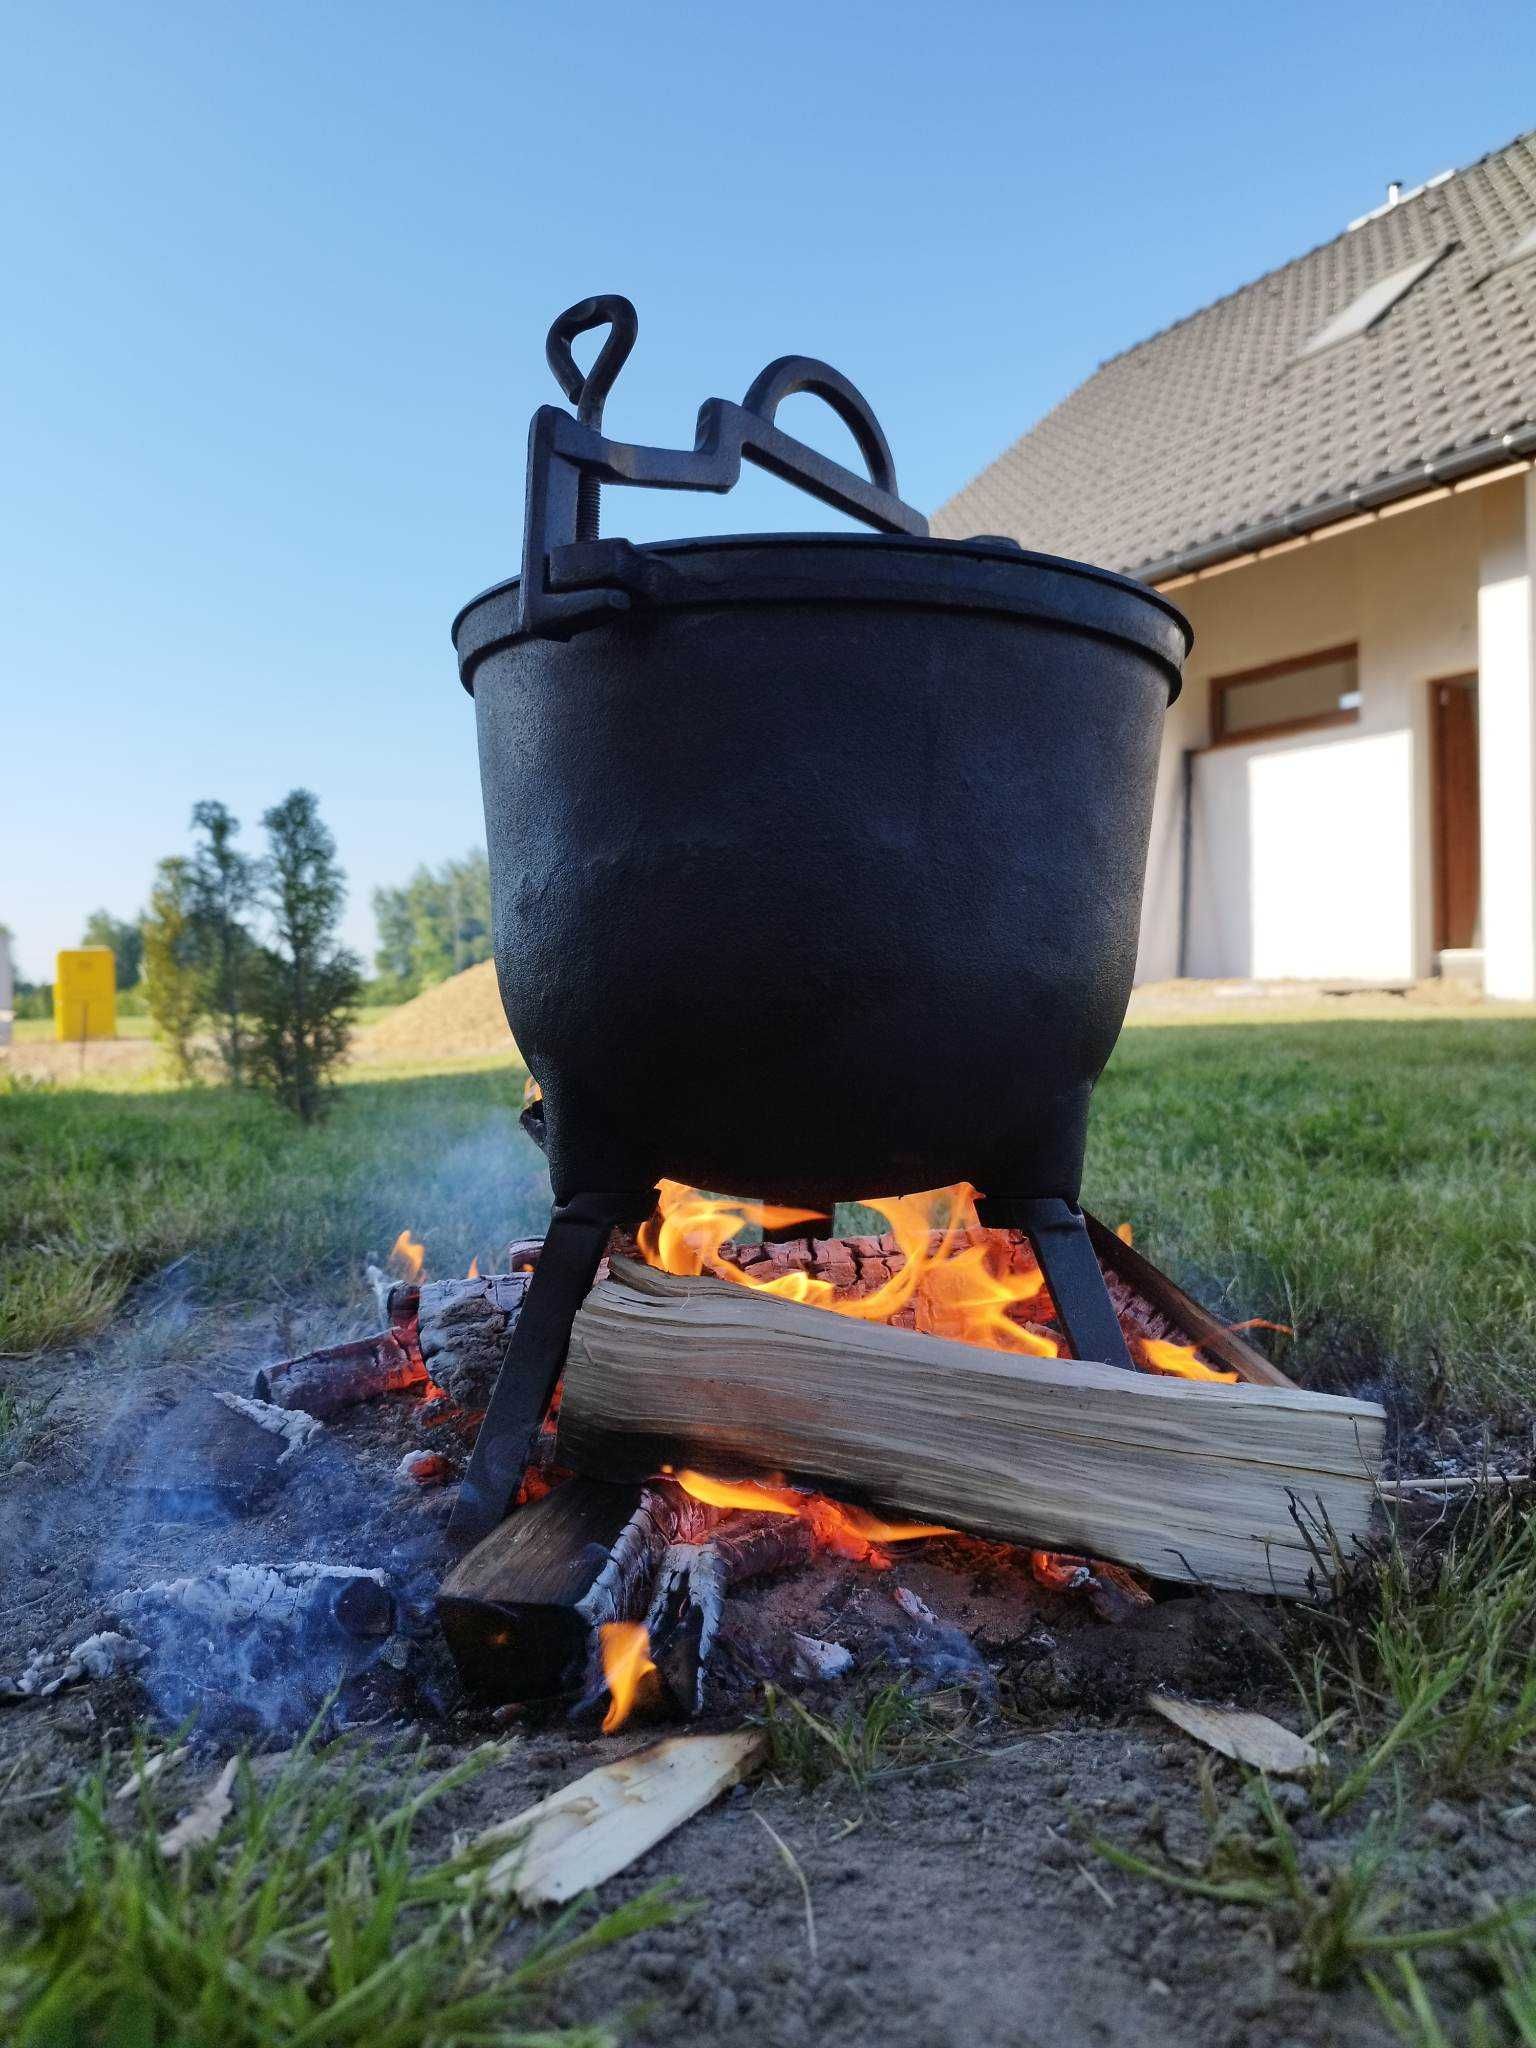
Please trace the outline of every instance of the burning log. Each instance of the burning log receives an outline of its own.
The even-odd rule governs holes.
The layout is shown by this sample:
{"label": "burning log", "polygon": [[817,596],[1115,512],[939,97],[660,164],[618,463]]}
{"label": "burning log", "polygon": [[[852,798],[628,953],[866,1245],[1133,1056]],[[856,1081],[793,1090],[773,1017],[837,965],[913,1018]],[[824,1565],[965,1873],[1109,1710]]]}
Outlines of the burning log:
{"label": "burning log", "polygon": [[1165,1578],[1299,1596],[1326,1574],[1330,1540],[1347,1555],[1367,1532],[1385,1424],[1379,1405],[1295,1389],[1177,1380],[1080,1361],[1019,1355],[841,1317],[704,1276],[686,1279],[617,1259],[575,1318],[556,1455],[575,1470],[618,1478],[675,1463],[722,1469],[786,1469],[982,1535],[1115,1559]]}
{"label": "burning log", "polygon": [[690,1717],[703,1710],[707,1668],[723,1616],[727,1589],[736,1582],[801,1565],[809,1560],[816,1544],[810,1522],[797,1516],[765,1515],[758,1517],[741,1516],[700,1543],[672,1544],[661,1559],[645,1624],[650,1653],[669,1691]]}
{"label": "burning log", "polygon": [[437,1385],[456,1408],[476,1415],[484,1409],[521,1306],[539,1248],[537,1240],[523,1240],[508,1249],[525,1267],[509,1274],[420,1283],[397,1283],[381,1292],[381,1304],[389,1316],[390,1330],[266,1366],[255,1376],[254,1393],[258,1402],[324,1419],[345,1408],[389,1393]]}
{"label": "burning log", "polygon": [[638,1620],[646,1609],[656,1569],[671,1544],[703,1536],[715,1518],[714,1511],[665,1484],[612,1485],[597,1479],[572,1480],[518,1510],[464,1557],[447,1577],[439,1595],[437,1614],[464,1681],[501,1702],[552,1697],[588,1681],[588,1690],[602,1691],[593,1674],[599,1631],[609,1623]]}
{"label": "burning log", "polygon": [[350,1406],[389,1393],[425,1385],[429,1376],[418,1349],[402,1343],[392,1331],[312,1352],[262,1368],[255,1377],[254,1391],[256,1399],[282,1409],[299,1410],[323,1420]]}
{"label": "burning log", "polygon": [[[526,1270],[507,1274],[426,1283],[420,1287],[416,1319],[417,1344],[428,1375],[460,1409],[477,1414],[486,1407],[531,1276]],[[527,1245],[510,1249],[527,1253]]]}

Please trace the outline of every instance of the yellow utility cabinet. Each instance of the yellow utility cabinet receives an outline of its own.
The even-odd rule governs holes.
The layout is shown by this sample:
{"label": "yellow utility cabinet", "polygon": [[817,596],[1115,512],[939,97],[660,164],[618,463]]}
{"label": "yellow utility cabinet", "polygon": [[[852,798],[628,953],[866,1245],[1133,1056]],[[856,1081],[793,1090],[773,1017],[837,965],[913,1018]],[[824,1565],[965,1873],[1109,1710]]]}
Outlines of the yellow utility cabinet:
{"label": "yellow utility cabinet", "polygon": [[70,1041],[115,1037],[115,956],[109,947],[89,947],[58,951],[54,992],[55,1035],[58,1040]]}

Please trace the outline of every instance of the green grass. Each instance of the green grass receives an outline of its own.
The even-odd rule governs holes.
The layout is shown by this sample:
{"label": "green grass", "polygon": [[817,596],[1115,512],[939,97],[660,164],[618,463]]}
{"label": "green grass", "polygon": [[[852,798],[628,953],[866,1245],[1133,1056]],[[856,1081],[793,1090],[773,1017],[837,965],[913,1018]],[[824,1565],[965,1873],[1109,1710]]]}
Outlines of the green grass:
{"label": "green grass", "polygon": [[433,1857],[416,1844],[424,1813],[499,1756],[491,1745],[435,1779],[406,1768],[382,1797],[365,1778],[362,1758],[313,1753],[305,1743],[273,1771],[241,1767],[234,1811],[215,1841],[166,1860],[157,1845],[175,1804],[156,1784],[139,1792],[137,1805],[113,1797],[123,1760],[88,1775],[75,1790],[69,1845],[63,1859],[34,1859],[37,1920],[0,1946],[0,2034],[16,2048],[323,2048],[596,2048],[615,2039],[607,2028],[552,2029],[540,2024],[549,1990],[573,1965],[617,1941],[677,1917],[658,1889],[598,1918],[583,1900],[542,1930],[509,1936],[516,1908],[486,1893],[482,1856],[472,1849]]}
{"label": "green grass", "polygon": [[811,1792],[829,1780],[842,1780],[862,1799],[877,1779],[948,1757],[960,1762],[954,1726],[941,1720],[935,1703],[915,1698],[903,1685],[892,1682],[863,1699],[841,1702],[830,1716],[819,1715],[771,1684],[765,1687],[761,1722],[769,1741],[768,1762],[773,1773]]}
{"label": "green grass", "polygon": [[106,1321],[134,1281],[189,1253],[197,1254],[197,1290],[207,1298],[262,1303],[325,1290],[344,1300],[357,1285],[365,1257],[382,1257],[407,1225],[426,1245],[429,1274],[462,1273],[477,1254],[483,1267],[498,1245],[539,1225],[548,1208],[542,1159],[517,1125],[523,1070],[503,1061],[468,1063],[448,1071],[350,1079],[325,1123],[307,1128],[256,1095],[212,1088],[53,1086],[0,1079],[0,1353],[14,1355],[88,1336]]}
{"label": "green grass", "polygon": [[[1304,1681],[1317,1720],[1339,1713],[1347,1729],[1385,1728],[1395,1756],[1410,1761],[1420,1781],[1434,1792],[1468,1797],[1505,1780],[1514,1769],[1536,1763],[1536,1518],[1521,1500],[1495,1494],[1489,1506],[1476,1505],[1435,1541],[1393,1544],[1369,1572],[1363,1593],[1357,1572],[1338,1606],[1310,1618],[1319,1639]],[[1366,1752],[1331,1799],[1342,1809],[1347,1793],[1374,1777],[1379,1767]]]}
{"label": "green grass", "polygon": [[[1217,1311],[1292,1323],[1296,1339],[1263,1339],[1296,1377],[1321,1386],[1391,1379],[1411,1397],[1479,1410],[1536,1403],[1536,1020],[1477,1019],[1142,1027],[1125,1034],[1095,1099],[1085,1200],[1110,1222],[1132,1221],[1142,1246]],[[437,1067],[354,1069],[327,1124],[307,1132],[254,1098],[107,1075],[50,1087],[0,1082],[0,1352],[13,1354],[91,1334],[136,1278],[194,1250],[203,1285],[226,1297],[259,1300],[263,1288],[333,1286],[408,1225],[426,1238],[431,1272],[452,1272],[543,1217],[543,1167],[515,1124],[522,1070],[510,1061],[478,1060]]]}
{"label": "green grass", "polygon": [[1295,1341],[1261,1339],[1294,1377],[1322,1387],[1388,1376],[1423,1400],[1445,1398],[1472,1409],[1536,1402],[1536,1021],[1475,1020],[1140,1028],[1125,1034],[1095,1098],[1084,1201],[1109,1222],[1132,1221],[1140,1245],[1210,1306],[1237,1319],[1257,1314],[1295,1326]]}

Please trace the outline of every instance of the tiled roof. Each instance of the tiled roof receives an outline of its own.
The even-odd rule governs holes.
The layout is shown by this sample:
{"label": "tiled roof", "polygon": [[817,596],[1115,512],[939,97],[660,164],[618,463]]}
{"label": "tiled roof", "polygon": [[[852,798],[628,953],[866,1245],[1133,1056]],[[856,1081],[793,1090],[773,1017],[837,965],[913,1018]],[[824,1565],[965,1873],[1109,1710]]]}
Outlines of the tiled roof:
{"label": "tiled roof", "polygon": [[[1092,561],[1147,578],[1164,577],[1536,448],[1536,251],[1505,264],[1512,247],[1536,226],[1535,132],[1419,192],[1109,361],[937,512],[931,526],[937,535],[1008,534],[1030,547]],[[1307,341],[1375,283],[1426,258],[1439,258],[1366,332],[1303,357]]]}

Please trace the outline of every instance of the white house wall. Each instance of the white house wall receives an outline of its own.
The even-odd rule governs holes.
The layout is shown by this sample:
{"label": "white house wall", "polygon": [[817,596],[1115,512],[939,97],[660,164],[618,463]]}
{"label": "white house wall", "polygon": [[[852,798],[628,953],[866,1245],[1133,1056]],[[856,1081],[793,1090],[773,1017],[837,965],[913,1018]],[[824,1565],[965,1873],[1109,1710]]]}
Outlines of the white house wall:
{"label": "white house wall", "polygon": [[[1194,975],[1396,980],[1431,971],[1434,948],[1429,766],[1429,682],[1478,667],[1478,588],[1485,527],[1521,484],[1513,481],[1472,491],[1182,587],[1170,593],[1189,617],[1197,638],[1182,697],[1170,710],[1161,760],[1137,978],[1162,980],[1179,971],[1182,750],[1195,747],[1187,971]],[[1210,678],[1351,642],[1359,646],[1360,719],[1356,725],[1209,749]]]}
{"label": "white house wall", "polygon": [[1490,507],[1485,522],[1479,613],[1480,645],[1480,779],[1485,987],[1490,996],[1536,998],[1536,477],[1527,476],[1513,494]]}

